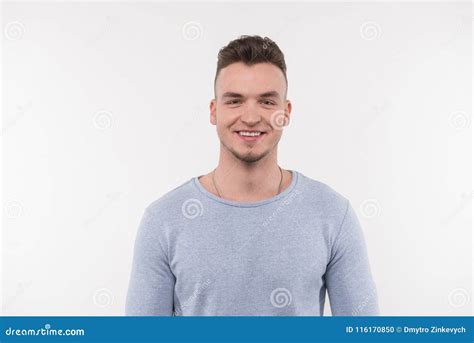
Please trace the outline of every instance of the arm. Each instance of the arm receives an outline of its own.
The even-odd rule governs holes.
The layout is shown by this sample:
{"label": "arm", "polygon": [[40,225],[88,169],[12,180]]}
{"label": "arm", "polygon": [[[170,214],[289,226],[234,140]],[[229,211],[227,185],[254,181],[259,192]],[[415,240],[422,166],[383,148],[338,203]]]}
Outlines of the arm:
{"label": "arm", "polygon": [[372,278],[363,232],[356,214],[348,200],[346,212],[339,231],[333,243],[331,251],[331,256],[326,270],[325,277],[331,308],[332,316],[379,316],[378,298],[375,284]]}
{"label": "arm", "polygon": [[144,213],[138,229],[137,236],[135,241],[132,268],[126,302],[125,314],[129,316],[173,316],[173,311],[174,284],[175,279],[170,269],[168,259],[157,234],[161,228],[146,209]]}

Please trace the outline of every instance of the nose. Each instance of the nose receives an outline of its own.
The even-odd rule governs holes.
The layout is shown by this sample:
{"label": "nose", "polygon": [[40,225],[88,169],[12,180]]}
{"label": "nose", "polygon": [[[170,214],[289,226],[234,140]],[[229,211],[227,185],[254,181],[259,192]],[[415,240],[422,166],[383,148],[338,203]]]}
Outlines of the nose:
{"label": "nose", "polygon": [[250,104],[244,108],[244,112],[241,114],[240,118],[242,122],[249,126],[253,126],[257,124],[261,121],[261,116],[257,107],[257,106],[252,105]]}

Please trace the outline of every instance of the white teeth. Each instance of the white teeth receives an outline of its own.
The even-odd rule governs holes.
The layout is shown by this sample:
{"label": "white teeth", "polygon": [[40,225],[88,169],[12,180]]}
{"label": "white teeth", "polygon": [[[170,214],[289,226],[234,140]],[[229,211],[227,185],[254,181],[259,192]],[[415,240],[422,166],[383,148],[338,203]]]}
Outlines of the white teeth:
{"label": "white teeth", "polygon": [[246,132],[242,131],[238,133],[242,136],[258,136],[262,133],[260,132]]}

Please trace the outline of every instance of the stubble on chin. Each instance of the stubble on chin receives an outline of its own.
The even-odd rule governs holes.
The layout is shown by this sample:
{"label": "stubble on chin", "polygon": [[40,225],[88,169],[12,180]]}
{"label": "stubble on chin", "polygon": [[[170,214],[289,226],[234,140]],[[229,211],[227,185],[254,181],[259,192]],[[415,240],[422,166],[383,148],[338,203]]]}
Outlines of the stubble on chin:
{"label": "stubble on chin", "polygon": [[242,153],[237,151],[232,147],[227,146],[226,144],[222,143],[222,144],[226,149],[232,153],[235,158],[241,161],[248,163],[254,163],[262,159],[270,153],[272,149],[269,149],[263,152],[256,152],[257,148],[258,148],[258,144],[252,147],[247,151]]}

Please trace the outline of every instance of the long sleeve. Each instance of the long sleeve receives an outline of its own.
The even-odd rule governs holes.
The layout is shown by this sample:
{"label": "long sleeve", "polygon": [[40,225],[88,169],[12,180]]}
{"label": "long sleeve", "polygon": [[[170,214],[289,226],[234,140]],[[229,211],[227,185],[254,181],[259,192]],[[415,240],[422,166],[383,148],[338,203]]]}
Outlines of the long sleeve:
{"label": "long sleeve", "polygon": [[174,285],[175,279],[169,266],[168,258],[159,239],[159,230],[162,229],[161,224],[156,221],[147,209],[144,213],[139,226],[134,246],[134,253],[131,273],[126,301],[125,314],[129,316],[173,316],[173,311]]}
{"label": "long sleeve", "polygon": [[354,210],[348,200],[346,212],[339,231],[333,243],[330,260],[327,266],[325,275],[326,287],[328,292],[332,315],[335,316],[379,316],[379,309],[377,291],[371,273],[365,240],[360,223]]}

